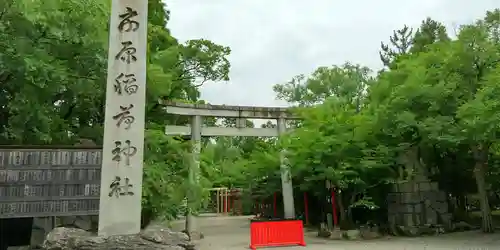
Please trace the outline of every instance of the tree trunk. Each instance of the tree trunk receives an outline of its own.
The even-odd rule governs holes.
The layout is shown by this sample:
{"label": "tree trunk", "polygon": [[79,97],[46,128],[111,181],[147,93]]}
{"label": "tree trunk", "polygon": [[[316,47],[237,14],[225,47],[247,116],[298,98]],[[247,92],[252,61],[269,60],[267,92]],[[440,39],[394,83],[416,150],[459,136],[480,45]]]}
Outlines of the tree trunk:
{"label": "tree trunk", "polygon": [[486,189],[485,176],[485,167],[483,161],[479,161],[475,163],[474,173],[478,190],[479,197],[481,210],[482,220],[482,231],[486,233],[490,233],[494,232],[492,217],[489,204],[488,197]]}
{"label": "tree trunk", "polygon": [[336,202],[338,203],[339,211],[340,216],[339,221],[337,226],[341,225],[345,225],[345,224],[347,221],[347,215],[343,200],[343,196],[341,192],[337,192],[337,197]]}
{"label": "tree trunk", "polygon": [[463,194],[462,194],[458,196],[457,197],[458,205],[457,203],[458,209],[464,210],[462,211],[467,211],[467,205],[466,196]]}
{"label": "tree trunk", "polygon": [[352,209],[351,205],[356,201],[357,193],[353,193],[350,198],[350,199],[347,210],[347,218],[350,225],[351,223],[351,226],[354,222],[352,211]]}
{"label": "tree trunk", "polygon": [[454,202],[449,206],[451,207],[453,212],[453,216],[457,219],[461,221],[468,221],[467,204],[466,198],[465,195],[461,194],[454,194],[453,197]]}

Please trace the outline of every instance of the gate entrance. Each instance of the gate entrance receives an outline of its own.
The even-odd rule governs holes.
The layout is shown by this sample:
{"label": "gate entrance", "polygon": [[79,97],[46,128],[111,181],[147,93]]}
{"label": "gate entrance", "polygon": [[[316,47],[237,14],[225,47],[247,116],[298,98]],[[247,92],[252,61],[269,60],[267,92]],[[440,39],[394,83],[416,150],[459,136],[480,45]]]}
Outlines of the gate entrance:
{"label": "gate entrance", "polygon": [[214,213],[218,216],[227,215],[242,215],[242,196],[241,198],[242,190],[240,189],[231,189],[223,187],[218,188],[213,188],[209,189],[210,193],[210,197],[209,202],[205,211],[209,213]]}
{"label": "gate entrance", "polygon": [[[191,125],[185,126],[167,125],[165,132],[168,135],[175,135],[190,136],[192,143],[192,157],[189,167],[189,180],[193,185],[198,181],[199,167],[199,158],[202,136],[210,137],[223,136],[241,136],[246,137],[250,136],[261,137],[275,137],[287,132],[286,126],[287,120],[296,120],[298,117],[293,116],[288,108],[268,107],[232,106],[220,105],[194,104],[187,104],[171,102],[162,102],[168,113],[187,116],[191,116]],[[284,204],[284,218],[295,218],[295,213],[293,191],[291,176],[289,168],[286,158],[286,152],[283,150],[280,155],[283,204]],[[218,127],[204,126],[203,117],[232,118],[236,119],[236,127]],[[277,128],[254,128],[246,127],[246,119],[272,119],[277,120]],[[192,213],[192,209],[187,209],[188,213],[186,216],[186,232],[194,232],[198,231],[195,225],[195,219]],[[196,202],[195,192],[189,192],[187,199],[189,208],[193,208]]]}

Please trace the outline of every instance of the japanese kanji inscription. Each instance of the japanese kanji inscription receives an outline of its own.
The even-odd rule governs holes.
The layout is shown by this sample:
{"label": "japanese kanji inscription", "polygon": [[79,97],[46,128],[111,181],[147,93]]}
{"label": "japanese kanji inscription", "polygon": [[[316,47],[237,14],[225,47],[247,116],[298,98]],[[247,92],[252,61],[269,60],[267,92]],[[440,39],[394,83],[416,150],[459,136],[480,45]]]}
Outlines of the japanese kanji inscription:
{"label": "japanese kanji inscription", "polygon": [[113,161],[120,162],[124,160],[126,166],[130,166],[130,160],[137,152],[137,148],[131,145],[131,141],[129,140],[125,140],[125,145],[120,141],[115,141],[115,147],[112,151],[113,157]]}
{"label": "japanese kanji inscription", "polygon": [[115,92],[119,95],[122,95],[123,93],[124,92],[130,95],[137,93],[139,86],[136,84],[137,80],[135,77],[135,74],[131,73],[127,74],[121,73],[115,78],[115,83],[114,88]]}
{"label": "japanese kanji inscription", "polygon": [[135,118],[132,114],[131,116],[131,111],[134,106],[133,104],[129,104],[127,108],[127,106],[120,106],[120,112],[114,116],[113,115],[113,119],[117,121],[116,126],[120,128],[123,122],[125,125],[124,129],[130,129],[130,128],[132,124],[135,120]]}
{"label": "japanese kanji inscription", "polygon": [[144,130],[146,75],[147,19],[148,0],[112,0],[108,61],[104,131],[100,199],[99,235],[105,236],[131,234],[137,234],[140,230],[140,223],[143,161],[144,137]]}
{"label": "japanese kanji inscription", "polygon": [[115,58],[116,60],[120,60],[123,62],[127,62],[125,63],[129,64],[138,60],[137,59],[136,55],[137,49],[133,46],[133,42],[131,41],[123,41],[125,42],[121,42],[122,47],[120,51],[116,54]]}
{"label": "japanese kanji inscription", "polygon": [[128,178],[124,178],[124,183],[122,183],[121,177],[117,176],[116,176],[112,182],[109,187],[110,189],[108,196],[111,197],[115,196],[117,198],[128,195],[129,195],[131,196],[135,194],[131,191],[133,187],[133,186],[134,185],[130,184],[130,179]]}
{"label": "japanese kanji inscription", "polygon": [[126,9],[125,13],[118,15],[121,20],[118,26],[119,31],[124,32],[136,31],[140,26],[139,22],[136,21],[131,19],[138,16],[138,12],[129,7],[126,7]]}

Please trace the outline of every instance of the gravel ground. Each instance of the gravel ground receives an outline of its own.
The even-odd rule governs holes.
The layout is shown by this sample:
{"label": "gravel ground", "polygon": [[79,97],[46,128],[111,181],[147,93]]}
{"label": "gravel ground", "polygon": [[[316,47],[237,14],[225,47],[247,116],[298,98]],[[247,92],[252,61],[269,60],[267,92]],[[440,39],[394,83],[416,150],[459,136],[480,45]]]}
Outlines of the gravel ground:
{"label": "gravel ground", "polygon": [[[414,238],[405,238],[401,237],[364,241],[339,241],[327,240],[314,237],[314,232],[306,233],[306,247],[287,247],[275,248],[281,250],[292,249],[329,250],[417,250],[500,250],[500,234],[490,234],[486,235],[479,232],[467,232],[448,234],[444,235]],[[200,250],[237,250],[248,249],[249,241],[249,217],[203,217],[198,220],[199,226],[205,237],[200,244]],[[173,223],[174,229],[182,229],[182,222]]]}

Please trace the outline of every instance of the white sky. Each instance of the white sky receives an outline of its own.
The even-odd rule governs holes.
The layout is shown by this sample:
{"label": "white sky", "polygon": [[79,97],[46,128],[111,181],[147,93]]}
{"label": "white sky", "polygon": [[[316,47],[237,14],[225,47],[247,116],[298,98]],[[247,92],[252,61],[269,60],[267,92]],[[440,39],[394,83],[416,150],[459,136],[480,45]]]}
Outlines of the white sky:
{"label": "white sky", "polygon": [[424,18],[429,16],[451,27],[470,22],[483,16],[488,9],[500,8],[500,0],[407,0],[403,1],[387,0],[370,1],[366,0],[310,0],[306,1],[294,0],[169,0],[166,7],[171,11],[171,19],[168,25],[174,36],[182,42],[189,39],[204,38],[231,48],[232,52],[229,58],[231,64],[230,83],[207,83],[202,89],[202,98],[213,104],[268,106],[286,106],[286,104],[276,100],[272,88],[274,84],[286,82],[296,75],[301,73],[308,74],[318,67],[347,62],[358,63],[376,70],[381,67],[378,52],[381,41],[387,41],[393,30],[401,28],[405,24],[416,28]]}

